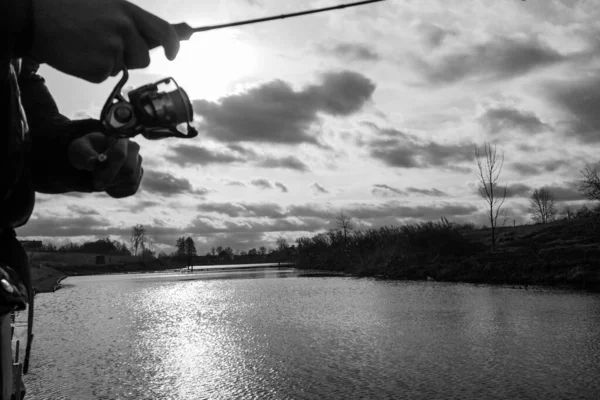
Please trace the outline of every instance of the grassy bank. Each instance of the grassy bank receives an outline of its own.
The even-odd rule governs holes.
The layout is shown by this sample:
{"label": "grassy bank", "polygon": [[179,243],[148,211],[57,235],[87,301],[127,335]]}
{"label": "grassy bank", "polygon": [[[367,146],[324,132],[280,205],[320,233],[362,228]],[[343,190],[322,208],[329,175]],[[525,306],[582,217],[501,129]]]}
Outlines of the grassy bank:
{"label": "grassy bank", "polygon": [[377,276],[390,279],[451,281],[458,282],[529,285],[562,285],[596,290],[600,290],[600,217],[556,222],[544,225],[531,225],[499,228],[498,250],[490,251],[490,229],[477,229],[444,221],[397,227],[388,227],[377,230],[353,232],[345,237],[340,231],[299,239],[296,266],[300,268],[339,271],[366,276]]}
{"label": "grassy bank", "polygon": [[52,266],[45,265],[38,262],[32,262],[32,283],[37,293],[43,293],[52,292],[60,287],[59,281],[67,276],[88,275],[119,273],[154,272],[175,269],[179,269],[185,267],[185,262],[180,262],[173,260],[169,260],[155,259],[147,261],[141,261],[137,259],[133,262],[125,262],[117,264],[93,265],[94,264],[82,265],[62,262],[51,264]]}

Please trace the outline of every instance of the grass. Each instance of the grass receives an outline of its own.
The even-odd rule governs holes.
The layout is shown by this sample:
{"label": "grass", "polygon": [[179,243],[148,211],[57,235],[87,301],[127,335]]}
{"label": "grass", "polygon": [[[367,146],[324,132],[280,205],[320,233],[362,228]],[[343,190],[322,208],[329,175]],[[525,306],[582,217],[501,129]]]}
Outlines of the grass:
{"label": "grass", "polygon": [[562,285],[590,289],[600,289],[600,216],[556,222],[543,225],[525,225],[498,229],[497,251],[491,251],[491,233],[489,229],[475,229],[471,226],[454,224],[446,220],[396,227],[386,227],[376,230],[357,231],[345,238],[341,232],[332,231],[312,237],[305,237],[298,240],[298,253],[296,264],[298,268],[333,270],[366,276],[376,276],[391,279],[400,279],[452,281],[483,283],[531,285]]}

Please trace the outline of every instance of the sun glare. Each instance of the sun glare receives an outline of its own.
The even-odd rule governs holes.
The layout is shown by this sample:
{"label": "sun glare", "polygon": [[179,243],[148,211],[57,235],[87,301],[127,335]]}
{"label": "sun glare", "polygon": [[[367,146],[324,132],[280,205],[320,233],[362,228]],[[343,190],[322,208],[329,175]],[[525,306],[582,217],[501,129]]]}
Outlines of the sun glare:
{"label": "sun glare", "polygon": [[234,84],[255,71],[257,60],[256,49],[233,34],[228,32],[216,32],[212,33],[198,34],[187,41],[182,42],[179,54],[174,62],[167,60],[162,52],[156,52],[148,71],[173,77],[186,91],[193,100],[199,98],[213,100],[223,96],[233,89]]}

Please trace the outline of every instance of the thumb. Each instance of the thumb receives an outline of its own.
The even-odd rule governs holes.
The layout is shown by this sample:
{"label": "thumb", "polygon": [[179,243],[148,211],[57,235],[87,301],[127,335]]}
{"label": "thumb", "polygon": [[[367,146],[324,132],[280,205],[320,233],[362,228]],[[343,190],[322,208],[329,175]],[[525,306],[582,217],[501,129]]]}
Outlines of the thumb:
{"label": "thumb", "polygon": [[91,142],[90,138],[87,136],[77,139],[70,144],[68,149],[69,161],[74,168],[87,171],[94,171],[97,165],[97,161],[99,153],[95,150]]}

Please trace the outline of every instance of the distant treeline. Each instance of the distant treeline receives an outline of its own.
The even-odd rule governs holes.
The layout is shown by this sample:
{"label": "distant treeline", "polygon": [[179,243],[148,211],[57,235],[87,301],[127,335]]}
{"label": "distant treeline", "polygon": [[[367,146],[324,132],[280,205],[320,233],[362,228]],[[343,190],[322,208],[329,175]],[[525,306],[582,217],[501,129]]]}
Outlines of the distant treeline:
{"label": "distant treeline", "polygon": [[85,242],[81,244],[69,243],[58,247],[51,243],[42,245],[37,251],[46,252],[62,252],[85,253],[90,253],[112,255],[131,255],[131,252],[126,244],[115,240],[111,240],[108,237],[94,241]]}

